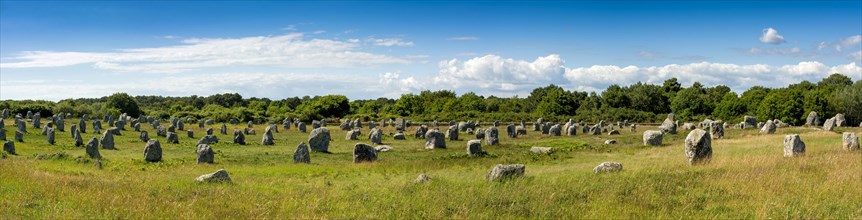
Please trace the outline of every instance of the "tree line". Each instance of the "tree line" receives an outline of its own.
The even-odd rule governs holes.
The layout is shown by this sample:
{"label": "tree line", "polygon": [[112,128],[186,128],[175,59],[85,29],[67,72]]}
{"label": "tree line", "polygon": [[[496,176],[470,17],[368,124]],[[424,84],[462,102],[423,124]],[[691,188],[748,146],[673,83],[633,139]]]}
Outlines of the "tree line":
{"label": "tree line", "polygon": [[28,111],[38,112],[42,115],[51,115],[56,112],[71,113],[76,117],[86,114],[99,117],[127,113],[132,116],[145,115],[166,119],[173,117],[182,118],[211,119],[218,121],[238,120],[279,121],[286,117],[297,118],[307,121],[321,119],[359,118],[363,120],[376,120],[403,117],[418,121],[480,120],[485,121],[531,121],[541,117],[546,120],[561,121],[568,119],[591,122],[602,120],[616,121],[626,120],[643,123],[662,121],[668,113],[675,113],[677,119],[685,121],[699,121],[707,118],[737,123],[744,115],[752,115],[762,120],[779,119],[786,123],[797,125],[803,124],[808,112],[815,111],[824,119],[843,112],[848,123],[855,125],[862,121],[862,80],[854,82],[847,76],[835,73],[815,83],[804,81],[781,88],[770,88],[755,86],[740,94],[735,93],[727,86],[706,87],[696,81],[689,87],[683,87],[676,78],[669,79],[660,85],[639,82],[628,86],[611,85],[602,92],[569,91],[553,84],[535,89],[526,97],[509,97],[483,96],[470,92],[459,95],[450,90],[422,91],[417,94],[403,94],[398,99],[383,98],[364,100],[350,100],[344,95],[307,96],[273,100],[266,98],[245,98],[236,93],[219,94],[208,96],[169,97],[157,96],[130,96],[124,93],[98,98],[65,99],[58,102],[35,100],[7,100],[0,102],[0,109],[8,109],[11,114],[24,114]]}

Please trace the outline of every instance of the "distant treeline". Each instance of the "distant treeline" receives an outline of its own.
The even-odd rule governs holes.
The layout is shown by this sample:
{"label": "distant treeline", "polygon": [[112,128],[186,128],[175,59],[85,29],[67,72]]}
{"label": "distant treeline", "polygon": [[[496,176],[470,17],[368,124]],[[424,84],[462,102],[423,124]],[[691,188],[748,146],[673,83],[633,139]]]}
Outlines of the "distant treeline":
{"label": "distant treeline", "polygon": [[417,121],[479,120],[484,121],[533,121],[539,117],[552,121],[562,121],[570,118],[587,122],[627,120],[640,123],[659,122],[669,113],[673,112],[680,121],[699,121],[705,118],[738,123],[744,115],[757,116],[760,120],[775,119],[794,125],[801,125],[809,112],[815,111],[824,119],[843,112],[849,124],[858,124],[862,118],[862,80],[854,82],[848,77],[840,74],[834,74],[815,83],[804,81],[781,88],[752,87],[740,95],[733,92],[726,86],[705,87],[696,81],[691,87],[682,87],[676,78],[667,79],[662,85],[639,83],[627,86],[611,85],[600,94],[593,92],[568,91],[554,84],[533,90],[528,97],[484,97],[471,92],[459,96],[450,90],[423,91],[418,94],[404,94],[398,99],[380,98],[372,100],[350,100],[343,95],[309,96],[272,100],[265,98],[244,98],[237,93],[220,94],[203,97],[199,96],[181,97],[141,96],[132,97],[124,93],[117,93],[107,97],[68,99],[57,102],[22,100],[8,100],[0,102],[0,109],[9,109],[10,114],[24,114],[28,111],[39,112],[44,116],[58,112],[71,113],[76,117],[85,114],[100,117],[108,114],[119,115],[122,111],[134,117],[142,114],[164,118],[176,117],[181,118],[213,119],[217,121],[227,121],[233,118],[241,120],[278,121],[286,117],[297,118],[302,120],[354,118],[365,120],[376,120],[403,117]]}

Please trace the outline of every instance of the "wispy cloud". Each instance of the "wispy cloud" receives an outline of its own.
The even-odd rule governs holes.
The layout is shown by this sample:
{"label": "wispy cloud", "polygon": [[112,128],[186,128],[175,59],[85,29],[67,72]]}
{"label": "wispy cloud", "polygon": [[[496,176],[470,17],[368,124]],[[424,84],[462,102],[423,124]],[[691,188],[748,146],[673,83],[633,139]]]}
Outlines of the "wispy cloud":
{"label": "wispy cloud", "polygon": [[[129,72],[181,72],[204,68],[245,65],[257,65],[302,68],[325,67],[338,68],[386,64],[397,64],[412,63],[409,59],[361,51],[361,45],[358,40],[353,39],[344,41],[323,39],[305,39],[300,32],[276,36],[260,36],[240,38],[196,38],[183,40],[181,45],[163,47],[122,49],[114,52],[68,52],[46,51],[25,51],[12,58],[12,62],[0,63],[0,68],[21,68],[58,67],[85,64],[93,64],[93,68]],[[406,43],[395,41],[396,45]]]}
{"label": "wispy cloud", "polygon": [[447,40],[456,41],[466,41],[479,40],[479,37],[471,36],[456,36],[458,37],[453,37],[447,38]]}
{"label": "wispy cloud", "polygon": [[381,39],[375,38],[370,38],[367,40],[373,44],[373,45],[378,46],[384,46],[388,47],[395,46],[414,46],[414,43],[410,41],[405,41],[401,39],[397,38],[385,38]]}

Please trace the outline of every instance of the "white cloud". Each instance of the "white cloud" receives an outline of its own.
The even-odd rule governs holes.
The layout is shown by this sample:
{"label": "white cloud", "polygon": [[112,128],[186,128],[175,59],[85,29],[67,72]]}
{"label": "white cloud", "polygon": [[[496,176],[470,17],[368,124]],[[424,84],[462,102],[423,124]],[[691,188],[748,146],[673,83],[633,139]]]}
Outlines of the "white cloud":
{"label": "white cloud", "polygon": [[314,34],[322,34],[327,32],[323,30],[318,30],[311,33]]}
{"label": "white cloud", "polygon": [[661,84],[664,80],[674,77],[678,78],[684,85],[690,85],[694,82],[699,82],[707,86],[726,85],[730,87],[735,91],[744,91],[753,86],[781,87],[804,80],[818,81],[833,73],[841,73],[847,75],[856,80],[862,78],[862,68],[854,62],[849,64],[829,67],[820,62],[812,61],[790,65],[772,66],[764,64],[742,65],[704,62],[685,64],[673,64],[662,66],[639,67],[635,66],[620,67],[616,66],[596,66],[567,69],[565,75],[568,80],[573,84],[573,88],[598,88],[603,89],[612,84],[629,85],[639,81],[656,84]]}
{"label": "white cloud", "polygon": [[842,49],[847,48],[851,48],[856,46],[862,44],[862,35],[854,35],[856,36],[851,36],[841,40],[838,44],[835,45],[836,52],[837,51],[842,51]]}
{"label": "white cloud", "polygon": [[855,62],[862,62],[862,50],[859,50],[855,52],[850,54],[849,57],[849,58]]}
{"label": "white cloud", "polygon": [[433,80],[436,86],[444,88],[450,88],[465,91],[473,91],[479,93],[510,94],[520,92],[527,89],[531,89],[551,83],[557,83],[563,80],[562,76],[565,70],[563,61],[558,54],[551,54],[544,57],[539,57],[532,62],[521,60],[507,59],[494,55],[489,55],[473,58],[462,62],[456,59],[439,62],[439,71]]}
{"label": "white cloud", "polygon": [[384,46],[388,47],[393,46],[414,46],[414,43],[409,41],[405,41],[401,39],[395,38],[383,38],[385,39],[370,38],[368,41],[372,43],[373,45],[378,46]]}
{"label": "white cloud", "polygon": [[383,96],[395,98],[404,93],[418,92],[426,88],[425,85],[418,80],[414,77],[409,77],[402,79],[400,72],[387,72],[383,74],[380,74],[379,81],[383,89]]}
{"label": "white cloud", "polygon": [[785,40],[783,36],[778,33],[778,31],[770,27],[770,28],[763,29],[763,33],[761,37],[759,38],[760,42],[770,44],[780,44],[785,42]]}
{"label": "white cloud", "polygon": [[163,47],[122,49],[115,52],[66,52],[44,51],[26,51],[11,59],[18,61],[0,63],[0,68],[62,67],[83,64],[93,64],[94,68],[118,71],[151,72],[181,72],[195,69],[243,65],[256,65],[301,68],[328,67],[338,68],[386,64],[403,64],[413,62],[408,59],[359,51],[361,47],[358,40],[352,39],[345,41],[322,39],[304,39],[301,32],[276,36],[262,36],[228,39],[195,38],[183,40],[181,45]]}
{"label": "white cloud", "polygon": [[297,29],[296,25],[289,25],[286,27],[282,28],[282,30],[289,31],[296,31]]}
{"label": "white cloud", "polygon": [[746,49],[746,53],[756,55],[797,55],[801,53],[801,49],[797,47],[787,48],[760,48],[754,47],[747,50]]}
{"label": "white cloud", "polygon": [[458,37],[453,37],[447,38],[447,40],[456,41],[466,41],[479,40],[479,38],[474,36],[456,36]]}

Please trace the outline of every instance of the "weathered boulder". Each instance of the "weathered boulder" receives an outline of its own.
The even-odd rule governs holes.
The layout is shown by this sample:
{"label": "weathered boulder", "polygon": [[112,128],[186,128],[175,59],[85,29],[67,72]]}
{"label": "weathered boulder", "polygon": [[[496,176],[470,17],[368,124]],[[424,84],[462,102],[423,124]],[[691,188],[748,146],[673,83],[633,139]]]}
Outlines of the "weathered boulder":
{"label": "weathered boulder", "polygon": [[51,145],[54,145],[55,143],[55,133],[54,128],[48,127],[47,126],[47,131],[46,136],[47,134],[46,141],[47,143]]}
{"label": "weathered boulder", "polygon": [[305,142],[301,142],[297,147],[293,155],[294,162],[297,163],[306,163],[306,164],[310,163],[310,152],[308,146]]}
{"label": "weathered boulder", "polygon": [[8,141],[4,142],[3,150],[7,153],[12,155],[16,155],[16,151],[15,149],[14,142],[12,141]]}
{"label": "weathered boulder", "polygon": [[23,134],[20,130],[16,130],[15,133],[15,138],[14,136],[15,141],[22,142],[24,142],[23,138]]}
{"label": "weathered boulder", "polygon": [[238,130],[239,129],[234,129],[234,134],[233,143],[236,144],[244,145],[246,144],[245,140],[245,136],[242,131]]}
{"label": "weathered boulder", "polygon": [[102,136],[100,140],[100,144],[103,150],[104,149],[115,149],[114,141],[113,132],[109,131],[105,131]]}
{"label": "weathered boulder", "polygon": [[607,134],[610,135],[620,135],[620,132],[617,130],[612,130]]}
{"label": "weathered boulder", "polygon": [[158,140],[154,139],[153,140],[149,140],[145,146],[144,153],[145,161],[150,162],[157,162],[161,161],[162,157],[162,149]]}
{"label": "weathered boulder", "polygon": [[415,130],[414,136],[415,138],[420,139],[424,138],[424,136],[428,129],[428,127],[424,125],[417,127],[416,132]]}
{"label": "weathered boulder", "polygon": [[767,120],[761,128],[760,133],[763,134],[774,134],[776,130],[777,126],[775,124],[772,120]]}
{"label": "weathered boulder", "polygon": [[404,132],[399,131],[399,132],[393,135],[393,139],[396,140],[406,140],[406,136],[402,133]]}
{"label": "weathered boulder", "polygon": [[698,128],[692,123],[686,122],[688,123],[684,123],[681,127],[682,127],[682,129],[688,130],[692,130]]}
{"label": "weathered boulder", "polygon": [[223,135],[227,135],[227,128],[226,124],[222,124],[220,128],[220,133]]}
{"label": "weathered boulder", "polygon": [[467,154],[470,156],[480,156],[485,155],[485,153],[482,149],[481,144],[481,140],[475,139],[467,142]]}
{"label": "weathered boulder", "polygon": [[[444,149],[446,148],[445,139],[444,135],[438,130],[440,129],[430,129],[427,133],[426,131],[425,140],[426,138],[425,147],[427,149]],[[455,132],[457,135],[457,130]]]}
{"label": "weathered boulder", "polygon": [[805,125],[810,126],[815,126],[819,125],[819,117],[817,113],[818,112],[812,111],[807,116]]}
{"label": "weathered boulder", "polygon": [[515,130],[517,135],[518,135],[522,136],[527,135],[527,129],[523,126],[516,126]]}
{"label": "weathered boulder", "polygon": [[499,140],[498,131],[496,127],[491,127],[485,130],[485,139],[486,145],[492,146],[490,145],[495,145],[499,144]]}
{"label": "weathered boulder", "polygon": [[167,134],[167,138],[166,138],[168,143],[175,144],[179,144],[178,137],[178,135],[176,133],[172,132],[168,132]]}
{"label": "weathered boulder", "polygon": [[475,133],[476,140],[477,139],[484,139],[485,137],[485,130],[480,128],[478,128]]}
{"label": "weathered boulder", "polygon": [[420,174],[414,181],[414,183],[425,183],[431,181],[432,178],[429,176],[425,174]]}
{"label": "weathered boulder", "polygon": [[502,164],[498,164],[487,174],[486,179],[490,181],[502,181],[519,177],[524,175],[525,171],[525,164],[508,164],[504,165]]}
{"label": "weathered boulder", "polygon": [[608,139],[610,140],[606,140],[604,143],[604,144],[609,145],[613,144],[617,144],[617,141],[613,139]]}
{"label": "weathered boulder", "polygon": [[308,142],[312,151],[319,152],[329,152],[328,149],[330,142],[330,133],[329,129],[325,127],[314,129],[309,134]]}
{"label": "weathered boulder", "polygon": [[724,123],[721,121],[713,121],[709,126],[710,132],[712,139],[718,139],[723,138],[724,134]]}
{"label": "weathered boulder", "polygon": [[644,145],[655,146],[661,146],[663,137],[663,133],[662,131],[652,130],[648,130],[643,133],[643,141]]}
{"label": "weathered boulder", "polygon": [[211,174],[207,174],[197,177],[196,180],[197,182],[214,183],[230,183],[231,179],[227,171],[223,169],[221,169]]}
{"label": "weathered boulder", "polygon": [[567,127],[565,132],[567,136],[575,136],[577,133],[578,126],[577,124],[573,124]]}
{"label": "weathered boulder", "polygon": [[74,145],[77,147],[83,146],[84,145],[83,140],[79,131],[76,130],[72,136],[73,136],[74,141]]}
{"label": "weathered boulder", "polygon": [[631,124],[630,127],[630,132],[636,132],[637,128],[636,129],[637,125],[635,124]]}
{"label": "weathered boulder", "polygon": [[298,122],[296,126],[298,130],[299,131],[303,133],[306,133],[307,131],[307,127],[304,122]]}
{"label": "weathered boulder", "polygon": [[272,128],[275,126],[269,126],[265,129],[265,132],[262,136],[261,144],[264,145],[272,145],[274,144],[274,140],[272,132]]}
{"label": "weathered boulder", "polygon": [[798,134],[794,134],[790,135],[786,135],[784,139],[784,157],[804,156],[805,152],[806,146],[804,142],[803,142]]}
{"label": "weathered boulder", "polygon": [[553,153],[553,148],[549,147],[531,147],[530,151],[533,153],[544,154],[548,154]]}
{"label": "weathered boulder", "polygon": [[845,118],[844,114],[839,113],[834,116],[835,120],[835,126],[839,127],[843,127],[846,126]]}
{"label": "weathered boulder", "polygon": [[710,162],[712,154],[711,139],[706,131],[700,129],[696,129],[691,131],[688,135],[685,140],[685,151],[686,157],[690,164],[696,164]]}
{"label": "weathered boulder", "polygon": [[361,143],[358,143],[354,145],[354,153],[353,151],[354,159],[354,163],[370,162],[374,162],[378,159],[377,150],[372,147],[369,145]]}
{"label": "weathered boulder", "polygon": [[358,140],[360,135],[361,135],[361,131],[357,128],[352,130],[351,130],[347,132],[346,133],[345,139],[348,140]]}
{"label": "weathered boulder", "polygon": [[199,144],[198,143],[196,152],[197,154],[197,163],[214,163],[214,152],[209,144]]}
{"label": "weathered boulder", "polygon": [[370,133],[369,138],[372,144],[381,144],[382,142],[382,138],[383,134],[382,129],[374,127],[376,128],[372,128]]}
{"label": "weathered boulder", "polygon": [[202,144],[206,144],[208,145],[218,143],[218,137],[214,135],[207,135],[203,137],[202,137],[197,144],[199,145]]}
{"label": "weathered boulder", "polygon": [[856,133],[850,132],[844,132],[842,135],[842,145],[845,150],[850,151],[860,150],[860,144],[857,136]]}
{"label": "weathered boulder", "polygon": [[835,121],[837,120],[833,117],[834,118],[827,119],[823,124],[823,130],[830,131],[832,131],[834,128],[836,124]]}
{"label": "weathered boulder", "polygon": [[744,115],[743,125],[743,129],[756,128],[757,128],[757,121],[756,117],[746,115],[745,117]]}
{"label": "weathered boulder", "polygon": [[88,156],[93,159],[96,159],[101,158],[99,151],[99,141],[94,136],[86,145],[85,151]]}
{"label": "weathered boulder", "polygon": [[515,138],[517,137],[516,128],[514,124],[508,124],[506,128],[507,132],[507,136],[510,138]]}
{"label": "weathered boulder", "polygon": [[[458,134],[459,129],[455,126],[449,126],[448,130],[447,128],[447,132],[446,136],[448,139],[449,140],[458,140],[459,136],[458,138],[459,132]],[[426,133],[427,135],[427,132]],[[426,137],[427,139],[427,136]]]}
{"label": "weathered boulder", "polygon": [[561,128],[559,124],[555,124],[549,128],[549,135],[552,136],[561,136]]}
{"label": "weathered boulder", "polygon": [[380,145],[373,148],[375,149],[375,150],[379,152],[384,152],[389,151],[394,149],[390,146],[386,145]]}
{"label": "weathered boulder", "polygon": [[676,124],[673,119],[673,114],[669,114],[668,118],[666,118],[659,128],[662,133],[675,134],[677,133],[677,128]]}
{"label": "weathered boulder", "polygon": [[603,162],[597,166],[593,169],[595,174],[604,173],[619,172],[623,170],[623,166],[621,163],[617,162]]}

